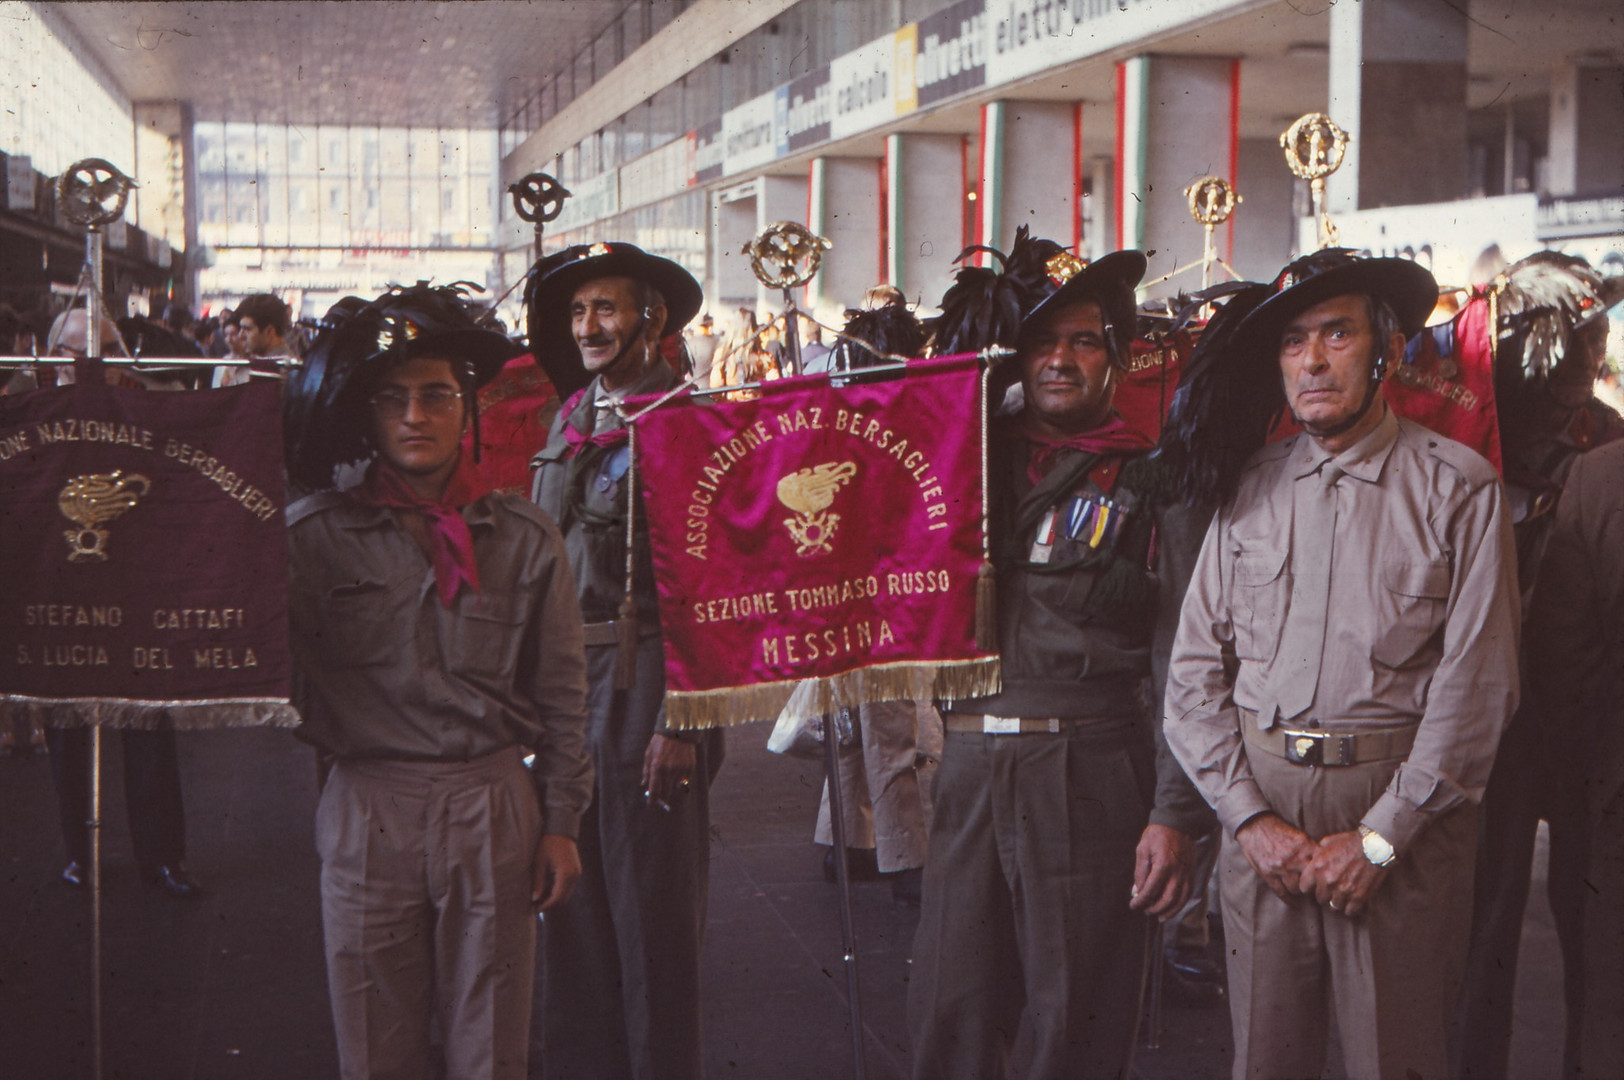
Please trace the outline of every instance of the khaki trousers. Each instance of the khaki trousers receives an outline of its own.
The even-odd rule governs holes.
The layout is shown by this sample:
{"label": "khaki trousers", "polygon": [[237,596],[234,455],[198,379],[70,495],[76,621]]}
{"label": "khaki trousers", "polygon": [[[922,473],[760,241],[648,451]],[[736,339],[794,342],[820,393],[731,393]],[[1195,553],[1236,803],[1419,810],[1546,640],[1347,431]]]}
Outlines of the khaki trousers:
{"label": "khaki trousers", "polygon": [[[1471,915],[1477,807],[1465,804],[1438,817],[1391,867],[1368,909],[1355,919],[1333,912],[1307,895],[1278,899],[1255,872],[1232,836],[1225,834],[1219,865],[1235,1049],[1233,1076],[1238,1080],[1320,1077],[1326,1062],[1328,1034],[1334,1024],[1347,1077],[1433,1080],[1448,1076],[1445,1035],[1464,969]],[[1265,797],[1278,815],[1315,838],[1357,827],[1361,816],[1384,791],[1398,763],[1394,761],[1330,768],[1309,768],[1248,748],[1248,760]]]}
{"label": "khaki trousers", "polygon": [[[922,867],[925,861],[930,809],[928,791],[935,769],[929,762],[941,756],[942,720],[931,702],[896,701],[860,705],[861,748],[842,748],[838,761],[847,848],[874,848],[880,872],[888,873]],[[816,844],[833,845],[828,785],[826,780],[813,837]]]}
{"label": "khaki trousers", "polygon": [[316,819],[328,978],[343,1080],[423,1080],[430,1075],[430,1020],[438,1016],[448,1076],[461,1080],[523,1080],[527,1072],[537,927],[530,896],[541,822],[533,786],[515,749],[465,763],[337,762],[322,792]]}

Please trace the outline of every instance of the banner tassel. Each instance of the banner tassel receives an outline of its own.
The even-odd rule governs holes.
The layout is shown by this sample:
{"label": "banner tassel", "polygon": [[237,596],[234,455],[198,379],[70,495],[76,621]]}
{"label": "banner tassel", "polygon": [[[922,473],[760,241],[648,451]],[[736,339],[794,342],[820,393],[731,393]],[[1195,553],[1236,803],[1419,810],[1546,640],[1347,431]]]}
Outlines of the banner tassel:
{"label": "banner tassel", "polygon": [[990,653],[998,651],[997,602],[996,570],[990,560],[984,560],[977,572],[975,606],[975,642],[978,650]]}
{"label": "banner tassel", "polygon": [[635,602],[628,594],[621,603],[615,624],[616,652],[614,675],[614,690],[619,691],[629,690],[635,685],[636,665],[636,653],[638,641],[638,622]]}

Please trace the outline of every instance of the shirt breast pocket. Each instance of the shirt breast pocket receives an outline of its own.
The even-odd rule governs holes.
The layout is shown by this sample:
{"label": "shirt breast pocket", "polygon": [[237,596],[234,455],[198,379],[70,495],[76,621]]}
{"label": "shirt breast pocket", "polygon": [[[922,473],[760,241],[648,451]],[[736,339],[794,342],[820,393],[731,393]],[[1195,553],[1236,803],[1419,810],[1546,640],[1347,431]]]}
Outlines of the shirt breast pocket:
{"label": "shirt breast pocket", "polygon": [[319,601],[320,622],[315,652],[323,667],[334,669],[383,665],[394,661],[414,627],[414,620],[405,599],[409,586],[404,583],[391,584],[380,580],[363,580],[332,587]]}
{"label": "shirt breast pocket", "polygon": [[1378,595],[1378,633],[1372,647],[1372,658],[1388,668],[1401,669],[1414,663],[1443,625],[1451,582],[1450,566],[1447,562],[1390,561],[1384,564],[1381,574],[1382,587]]}
{"label": "shirt breast pocket", "polygon": [[1231,613],[1237,657],[1242,660],[1265,663],[1271,660],[1278,649],[1285,612],[1292,585],[1292,575],[1286,568],[1286,549],[1244,548],[1235,553],[1233,601]]}
{"label": "shirt breast pocket", "polygon": [[489,676],[501,676],[513,672],[517,662],[526,614],[526,608],[521,595],[486,592],[475,594],[466,591],[460,598],[451,627],[448,655],[451,669],[456,672]]}

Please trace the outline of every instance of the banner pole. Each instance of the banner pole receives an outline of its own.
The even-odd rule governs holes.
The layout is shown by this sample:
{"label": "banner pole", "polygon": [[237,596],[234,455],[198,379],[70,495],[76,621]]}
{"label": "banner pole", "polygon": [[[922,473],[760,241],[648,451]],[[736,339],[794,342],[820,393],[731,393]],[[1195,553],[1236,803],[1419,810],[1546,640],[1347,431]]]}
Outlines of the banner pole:
{"label": "banner pole", "polygon": [[92,225],[87,228],[85,243],[86,247],[86,260],[91,272],[91,287],[86,298],[86,346],[88,355],[99,358],[102,354],[101,330],[102,296],[104,281],[102,235],[98,226]]}
{"label": "banner pole", "polygon": [[840,897],[840,916],[844,965],[846,970],[853,1060],[853,1075],[856,1080],[865,1080],[864,1031],[860,998],[857,941],[853,913],[844,819],[843,795],[839,782],[838,753],[833,711],[824,713],[821,719],[830,807],[831,830],[834,847],[837,880]]}
{"label": "banner pole", "polygon": [[103,1043],[103,928],[101,827],[102,811],[102,768],[103,730],[100,725],[93,725],[90,734],[90,758],[91,804],[88,825],[90,848],[90,874],[92,898],[92,974],[93,1080],[102,1080],[104,1070]]}

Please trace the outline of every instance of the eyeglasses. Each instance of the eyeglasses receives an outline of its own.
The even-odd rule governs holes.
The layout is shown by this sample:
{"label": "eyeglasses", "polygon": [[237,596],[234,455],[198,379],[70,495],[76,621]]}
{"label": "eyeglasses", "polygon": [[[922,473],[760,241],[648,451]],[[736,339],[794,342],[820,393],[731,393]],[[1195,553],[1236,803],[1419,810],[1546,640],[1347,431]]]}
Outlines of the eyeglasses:
{"label": "eyeglasses", "polygon": [[376,393],[369,399],[375,412],[381,419],[398,420],[406,415],[413,400],[418,402],[424,414],[431,417],[442,417],[450,414],[463,396],[462,391],[437,388],[431,388],[416,392],[394,390],[384,390]]}

